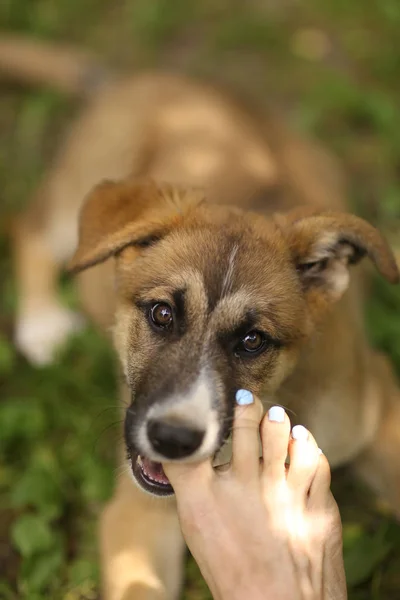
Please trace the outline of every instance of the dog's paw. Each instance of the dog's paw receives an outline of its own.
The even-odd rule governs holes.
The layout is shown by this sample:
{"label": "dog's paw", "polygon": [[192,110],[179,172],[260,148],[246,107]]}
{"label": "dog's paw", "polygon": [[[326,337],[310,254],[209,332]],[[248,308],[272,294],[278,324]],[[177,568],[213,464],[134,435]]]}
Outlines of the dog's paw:
{"label": "dog's paw", "polygon": [[39,366],[43,366],[50,363],[54,360],[57,350],[61,347],[71,334],[75,333],[82,329],[84,325],[84,319],[79,315],[71,311],[64,307],[55,305],[47,308],[43,307],[36,311],[27,312],[19,316],[17,321],[15,335],[15,343],[17,347],[26,358],[33,364]]}

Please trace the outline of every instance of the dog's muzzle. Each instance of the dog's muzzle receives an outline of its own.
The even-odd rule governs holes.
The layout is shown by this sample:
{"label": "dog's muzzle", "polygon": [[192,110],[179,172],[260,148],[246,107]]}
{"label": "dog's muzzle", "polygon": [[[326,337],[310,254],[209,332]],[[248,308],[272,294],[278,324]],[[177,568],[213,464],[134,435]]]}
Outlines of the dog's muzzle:
{"label": "dog's muzzle", "polygon": [[162,463],[172,461],[197,462],[214,455],[219,448],[223,437],[221,414],[214,403],[217,393],[210,379],[202,372],[192,384],[187,392],[147,403],[145,410],[140,408],[140,403],[133,402],[127,412],[125,423],[125,437],[133,474],[136,481],[144,490],[155,495],[173,495],[173,490],[162,468]]}
{"label": "dog's muzzle", "polygon": [[[150,420],[147,425],[147,438],[154,452],[165,457],[165,460],[181,460],[191,456],[196,452],[201,445],[204,438],[205,432],[187,427],[167,423],[160,420]],[[155,495],[168,496],[173,494],[173,489],[167,477],[164,472],[161,462],[154,461],[138,453],[134,453],[130,458],[132,471],[136,481],[144,490]]]}
{"label": "dog's muzzle", "polygon": [[[205,434],[204,432],[192,428],[170,424],[162,421],[150,420],[147,425],[147,438],[152,450],[150,456],[159,455],[163,457],[163,461],[176,460],[183,460],[189,458],[194,455],[201,445]],[[173,489],[167,477],[164,472],[161,462],[155,461],[142,454],[135,452],[130,452],[129,457],[131,464],[132,472],[137,483],[146,491],[156,495],[167,496],[173,494]]]}

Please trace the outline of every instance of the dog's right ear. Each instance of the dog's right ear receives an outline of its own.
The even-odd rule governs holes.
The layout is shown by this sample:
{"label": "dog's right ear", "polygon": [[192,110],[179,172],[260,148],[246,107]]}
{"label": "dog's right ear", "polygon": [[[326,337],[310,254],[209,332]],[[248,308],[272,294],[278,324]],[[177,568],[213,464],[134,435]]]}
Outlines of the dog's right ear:
{"label": "dog's right ear", "polygon": [[75,273],[104,261],[110,257],[117,254],[124,248],[130,245],[145,247],[160,239],[173,228],[178,226],[187,212],[201,203],[205,196],[200,190],[181,188],[167,184],[159,185],[152,181],[137,181],[127,180],[122,182],[105,181],[96,186],[85,199],[80,215],[79,224],[78,248],[67,266],[69,271]]}
{"label": "dog's right ear", "polygon": [[350,267],[367,257],[372,261],[379,273],[391,283],[399,283],[400,279],[399,269],[392,251],[385,239],[378,230],[364,220],[354,215],[329,211],[320,211],[316,209],[299,207],[277,217],[285,237],[295,267],[304,292],[313,302],[315,306],[323,306],[325,301],[330,303],[338,301],[348,287],[350,277],[349,273]]}

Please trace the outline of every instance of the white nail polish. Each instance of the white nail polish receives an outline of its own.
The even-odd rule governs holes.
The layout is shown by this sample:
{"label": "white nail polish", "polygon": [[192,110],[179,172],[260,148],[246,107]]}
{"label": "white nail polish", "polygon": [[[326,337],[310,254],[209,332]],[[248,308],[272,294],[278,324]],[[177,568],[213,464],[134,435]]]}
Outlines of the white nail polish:
{"label": "white nail polish", "polygon": [[297,425],[293,427],[292,432],[292,438],[297,441],[307,441],[309,434],[308,430],[303,426],[301,425]]}
{"label": "white nail polish", "polygon": [[268,417],[269,421],[280,423],[283,423],[285,418],[285,412],[283,408],[279,406],[274,406],[269,409],[268,413]]}

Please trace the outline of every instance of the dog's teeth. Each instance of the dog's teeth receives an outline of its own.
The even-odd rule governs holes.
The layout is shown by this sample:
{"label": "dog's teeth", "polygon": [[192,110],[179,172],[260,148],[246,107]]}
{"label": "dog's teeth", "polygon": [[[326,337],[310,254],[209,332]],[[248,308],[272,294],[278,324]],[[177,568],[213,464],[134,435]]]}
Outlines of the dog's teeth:
{"label": "dog's teeth", "polygon": [[136,461],[139,466],[142,467],[143,465],[143,463],[140,455],[138,455],[137,460],[138,461]]}

